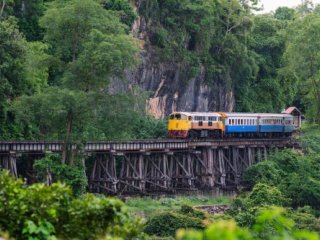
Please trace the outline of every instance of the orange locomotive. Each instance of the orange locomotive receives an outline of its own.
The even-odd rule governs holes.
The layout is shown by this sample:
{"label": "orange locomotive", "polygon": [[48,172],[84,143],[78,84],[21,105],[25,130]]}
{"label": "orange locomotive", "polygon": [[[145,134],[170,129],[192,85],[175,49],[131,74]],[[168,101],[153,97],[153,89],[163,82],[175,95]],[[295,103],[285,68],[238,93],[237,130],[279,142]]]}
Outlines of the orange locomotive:
{"label": "orange locomotive", "polygon": [[224,135],[224,126],[222,117],[219,113],[213,112],[204,113],[192,112],[175,112],[169,115],[168,126],[168,137],[173,138],[188,138],[211,137],[220,137]]}

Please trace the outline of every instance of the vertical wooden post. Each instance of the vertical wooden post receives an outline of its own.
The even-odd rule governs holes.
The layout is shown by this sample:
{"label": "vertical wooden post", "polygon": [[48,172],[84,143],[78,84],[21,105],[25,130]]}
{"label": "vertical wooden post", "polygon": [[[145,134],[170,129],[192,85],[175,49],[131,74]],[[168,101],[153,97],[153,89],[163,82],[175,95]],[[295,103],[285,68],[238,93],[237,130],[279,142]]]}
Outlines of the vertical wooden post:
{"label": "vertical wooden post", "polygon": [[138,165],[139,181],[139,187],[142,192],[146,191],[145,190],[145,181],[143,167],[143,161],[144,159],[143,154],[140,153],[138,161],[139,161]]}
{"label": "vertical wooden post", "polygon": [[208,171],[208,184],[210,188],[214,187],[214,167],[213,160],[214,162],[213,155],[213,150],[212,148],[208,148],[207,151],[207,163],[208,169],[207,167]]}
{"label": "vertical wooden post", "polygon": [[14,152],[10,152],[9,157],[9,170],[12,175],[16,178],[18,178],[17,168],[16,161],[16,153]]}
{"label": "vertical wooden post", "polygon": [[224,157],[224,153],[222,148],[219,148],[218,152],[219,166],[219,170],[221,174],[221,179],[220,181],[222,186],[225,187],[226,185],[226,173]]}

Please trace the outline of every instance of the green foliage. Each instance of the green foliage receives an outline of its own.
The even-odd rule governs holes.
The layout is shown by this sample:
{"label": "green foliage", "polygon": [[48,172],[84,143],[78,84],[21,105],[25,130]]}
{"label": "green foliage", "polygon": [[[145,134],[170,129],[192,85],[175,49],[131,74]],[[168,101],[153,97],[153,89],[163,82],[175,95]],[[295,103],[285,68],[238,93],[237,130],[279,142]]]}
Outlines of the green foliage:
{"label": "green foliage", "polygon": [[43,29],[41,29],[38,22],[40,17],[42,16],[45,9],[44,3],[49,0],[15,0],[14,3],[13,8],[13,12],[14,16],[18,19],[19,30],[25,35],[27,40],[30,41],[38,41],[42,39],[43,35]]}
{"label": "green foliage", "polygon": [[231,206],[231,208],[228,212],[237,222],[241,226],[252,226],[254,223],[256,217],[260,210],[269,206],[274,205],[279,206],[283,206],[287,204],[287,200],[281,192],[275,187],[268,186],[267,184],[261,183],[257,183],[254,187],[252,191],[247,195],[249,196],[241,197],[235,199]]}
{"label": "green foliage", "polygon": [[13,119],[8,112],[8,108],[13,98],[14,98],[25,91],[27,86],[26,85],[23,78],[24,72],[24,56],[26,52],[25,44],[25,40],[21,34],[17,29],[16,22],[12,17],[7,20],[0,22],[0,60],[1,58],[0,67],[0,122],[1,126],[0,133],[1,138],[8,138],[12,135],[15,135],[14,126],[9,122]]}
{"label": "green foliage", "polygon": [[202,224],[202,219],[195,217],[191,217],[190,214],[183,214],[181,211],[180,213],[176,212],[165,212],[167,213],[162,213],[154,216],[149,220],[147,222],[143,231],[150,235],[165,236],[174,236],[174,235],[176,231],[177,230],[181,228],[185,228],[202,229],[204,228],[203,222]]}
{"label": "green foliage", "polygon": [[244,240],[251,240],[255,239],[262,240],[275,240],[296,239],[315,240],[320,238],[316,233],[303,230],[302,231],[294,229],[294,221],[284,215],[284,210],[280,208],[273,207],[268,209],[262,210],[259,214],[255,219],[255,223],[253,227],[248,229],[237,226],[234,221],[219,221],[212,224],[207,227],[203,232],[186,230],[181,230],[177,232],[177,239],[180,240],[206,240],[204,239],[217,240],[223,239],[230,240],[235,240],[239,239]]}
{"label": "green foliage", "polygon": [[320,144],[319,146],[320,138],[320,129],[319,125],[304,125],[303,128],[302,135],[299,140],[300,141],[303,148],[308,154],[319,154],[320,152]]}
{"label": "green foliage", "polygon": [[114,34],[119,34],[124,33],[125,26],[120,23],[118,17],[111,12],[103,9],[101,5],[95,1],[91,0],[86,0],[82,1],[78,0],[65,1],[67,2],[55,1],[51,2],[43,17],[40,20],[40,25],[44,28],[45,32],[44,39],[52,46],[53,54],[65,62],[69,62],[78,58],[78,56],[82,51],[84,49],[83,44],[87,39],[93,29],[100,31],[103,33]]}
{"label": "green foliage", "polygon": [[303,104],[309,111],[307,112],[310,119],[320,124],[320,90],[319,59],[319,45],[320,15],[316,11],[315,13],[310,14],[296,22],[290,28],[287,47],[284,56],[288,70],[292,72],[299,82],[300,91],[299,91]]}
{"label": "green foliage", "polygon": [[249,194],[248,199],[250,205],[257,206],[263,206],[270,205],[283,206],[286,202],[286,201],[284,197],[280,191],[275,187],[271,187],[267,185],[262,183],[257,183],[254,187],[251,193]]}
{"label": "green foliage", "polygon": [[304,229],[317,232],[319,233],[320,231],[320,219],[316,217],[315,218],[314,212],[310,207],[306,206],[307,207],[299,208],[296,210],[291,210],[288,215],[289,215],[290,218],[294,220],[296,224],[295,227],[296,228],[301,230]]}
{"label": "green foliage", "polygon": [[117,11],[119,15],[120,13],[121,22],[131,27],[134,21],[137,17],[137,15],[133,9],[133,7],[129,0],[102,0],[102,3],[106,9],[114,11]]}
{"label": "green foliage", "polygon": [[179,212],[180,213],[184,215],[192,217],[201,219],[205,219],[205,213],[199,210],[197,210],[192,207],[187,205],[183,205],[182,207],[181,205],[181,208]]}
{"label": "green foliage", "polygon": [[94,100],[88,101],[88,97],[89,93],[85,93],[56,87],[51,87],[44,90],[43,92],[35,94],[31,96],[22,96],[15,102],[12,108],[16,115],[16,121],[27,131],[31,132],[30,135],[39,138],[46,138],[50,137],[54,139],[64,139],[66,136],[66,128],[68,117],[73,119],[73,127],[76,129],[81,129],[85,126],[84,124],[90,119],[91,109],[90,107]]}
{"label": "green foliage", "polygon": [[281,171],[276,164],[272,161],[262,161],[252,166],[245,171],[243,178],[243,183],[251,189],[257,182],[261,182],[266,183],[272,185],[274,185],[280,181],[281,177]]}
{"label": "green foliage", "polygon": [[295,20],[297,18],[297,14],[295,10],[296,9],[294,9],[287,7],[278,7],[275,12],[274,15],[275,18],[279,20],[283,20],[290,21]]}
{"label": "green foliage", "polygon": [[49,175],[52,178],[51,181],[56,182],[60,181],[66,184],[71,187],[75,195],[78,196],[85,193],[85,190],[87,186],[87,178],[85,174],[85,170],[83,164],[79,160],[75,161],[72,165],[64,164],[66,163],[61,163],[61,157],[58,155],[49,155],[44,158],[40,159],[35,162],[33,166],[37,173],[38,180],[47,183]]}
{"label": "green foliage", "polygon": [[132,126],[133,128],[132,130],[136,139],[149,139],[166,138],[167,134],[167,124],[166,122],[162,120],[158,120],[150,116],[143,117],[139,116],[137,116],[133,118]]}
{"label": "green foliage", "polygon": [[130,198],[126,201],[126,205],[130,208],[131,211],[135,213],[139,213],[139,215],[143,214],[147,217],[153,216],[156,213],[174,210],[178,210],[182,208],[182,206],[188,205],[189,206],[203,205],[226,204],[230,203],[230,197],[221,197],[199,196],[173,196],[175,197],[168,198],[168,197],[156,199],[147,197],[139,198]]}
{"label": "green foliage", "polygon": [[318,209],[320,205],[319,199],[320,195],[319,188],[320,190],[320,176],[319,174],[320,164],[318,155],[307,155],[303,156],[291,150],[286,150],[272,154],[267,161],[258,163],[258,164],[250,168],[245,172],[244,179],[247,184],[251,186],[256,182],[263,182],[277,187],[281,191],[285,198],[289,199],[292,207],[300,207],[308,205]]}
{"label": "green foliage", "polygon": [[28,42],[26,46],[26,50],[25,65],[25,75],[24,80],[28,86],[28,88],[25,92],[29,94],[40,93],[48,85],[49,67],[50,56],[46,52],[49,47],[41,42]]}
{"label": "green foliage", "polygon": [[35,184],[29,187],[25,186],[21,180],[16,180],[11,177],[8,172],[1,172],[0,177],[0,200],[3,204],[0,207],[0,228],[8,232],[12,237],[20,239],[95,239],[102,236],[117,237],[120,239],[132,239],[140,233],[140,222],[131,220],[123,203],[115,199],[100,197],[96,197],[90,194],[84,195],[78,199],[72,194],[71,189],[61,184],[54,184],[50,187],[40,184]]}
{"label": "green foliage", "polygon": [[[248,109],[241,109],[250,111],[261,112],[280,111],[290,102],[291,102],[295,92],[294,82],[289,82],[282,78],[278,78],[278,74],[277,69],[279,69],[281,65],[281,61],[284,50],[285,42],[285,38],[282,30],[286,27],[285,23],[271,16],[262,15],[254,17],[254,23],[252,32],[249,39],[249,45],[255,54],[255,62],[258,66],[258,71],[257,75],[250,85],[250,88],[246,90],[248,94],[243,98],[243,105]],[[273,100],[277,98],[277,102]]]}
{"label": "green foliage", "polygon": [[108,84],[108,80],[113,76],[121,76],[125,68],[129,68],[134,65],[136,61],[134,57],[138,50],[133,38],[123,34],[106,34],[94,28],[89,35],[87,40],[83,45],[83,52],[79,53],[77,59],[70,63],[69,67],[64,75],[64,84],[70,88],[85,91],[104,89]]}

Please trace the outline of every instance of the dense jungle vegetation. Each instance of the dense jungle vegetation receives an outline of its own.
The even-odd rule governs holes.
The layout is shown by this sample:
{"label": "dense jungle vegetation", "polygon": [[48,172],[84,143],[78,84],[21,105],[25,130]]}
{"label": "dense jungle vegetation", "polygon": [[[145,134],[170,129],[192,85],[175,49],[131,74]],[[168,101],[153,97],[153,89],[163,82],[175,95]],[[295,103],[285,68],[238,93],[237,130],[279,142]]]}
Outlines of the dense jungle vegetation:
{"label": "dense jungle vegetation", "polygon": [[307,0],[295,10],[283,7],[270,14],[253,14],[259,5],[258,1],[248,0],[207,0],[203,1],[185,0],[139,0],[137,10],[131,0],[71,0],[67,1],[53,0],[3,0],[0,4],[0,84],[0,139],[64,139],[66,142],[105,139],[153,138],[165,136],[165,124],[145,115],[145,99],[149,96],[136,87],[126,93],[110,94],[107,88],[111,78],[123,79],[123,70],[136,67],[139,62],[139,53],[144,50],[139,47],[139,41],[130,31],[135,19],[142,17],[147,20],[149,33],[146,41],[159,52],[159,62],[178,62],[190,69],[190,76],[195,75],[204,68],[208,85],[216,81],[225,81],[230,88],[234,89],[237,103],[236,110],[243,111],[256,111],[279,112],[287,106],[293,104],[306,113],[309,121],[320,122],[320,112],[319,47],[320,9]]}
{"label": "dense jungle vegetation", "polygon": [[[304,240],[317,240],[320,236],[320,152],[319,144],[320,140],[320,130],[315,130],[315,126],[309,126],[302,131],[301,140],[304,150],[285,150],[273,153],[267,159],[247,169],[243,178],[243,184],[248,190],[235,197],[185,196],[178,196],[155,199],[147,198],[130,198],[126,200],[125,204],[119,200],[98,195],[80,194],[63,184],[55,182],[51,187],[40,183],[28,186],[20,180],[16,180],[6,172],[0,172],[0,235],[7,239],[11,238],[18,239],[137,239],[219,240],[223,239],[232,240],[242,239],[281,240],[291,239]],[[223,213],[213,214],[195,208],[195,206],[218,204],[229,205],[229,209]]]}
{"label": "dense jungle vegetation", "polygon": [[[146,204],[143,198],[141,203],[128,202],[128,207],[119,200],[85,194],[87,181],[84,175],[82,154],[72,154],[66,146],[62,155],[49,155],[35,164],[39,181],[45,181],[46,171],[50,168],[54,181],[61,181],[68,185],[56,183],[49,187],[42,184],[27,186],[20,180],[15,180],[5,172],[0,173],[0,234],[6,238],[29,239],[169,239],[193,240],[210,239],[319,239],[320,225],[320,131],[320,7],[307,0],[294,10],[283,6],[270,14],[258,14],[259,2],[254,0],[65,0],[0,0],[0,140],[25,139],[62,139],[65,143],[76,142],[81,146],[86,140],[150,138],[162,137],[166,135],[165,123],[145,114],[145,100],[149,95],[137,87],[127,92],[112,94],[108,91],[109,82],[114,78],[124,81],[124,70],[135,68],[139,63],[139,55],[143,50],[139,41],[130,30],[138,16],[147,19],[149,31],[146,41],[158,52],[159,62],[179,62],[189,69],[189,75],[194,76],[205,69],[206,79],[209,85],[216,81],[225,81],[230,89],[234,89],[236,100],[236,110],[278,112],[288,105],[295,105],[305,113],[310,125],[305,129],[301,140],[304,146],[303,153],[289,150],[272,154],[268,159],[248,169],[243,178],[243,183],[250,191],[234,199],[220,200],[231,204],[226,214],[213,216],[193,208],[194,203],[189,201],[159,211],[149,210],[151,214],[140,219],[140,213],[130,214]],[[181,228],[191,228],[195,230],[177,230]],[[139,2],[138,8],[134,7],[134,2]]]}

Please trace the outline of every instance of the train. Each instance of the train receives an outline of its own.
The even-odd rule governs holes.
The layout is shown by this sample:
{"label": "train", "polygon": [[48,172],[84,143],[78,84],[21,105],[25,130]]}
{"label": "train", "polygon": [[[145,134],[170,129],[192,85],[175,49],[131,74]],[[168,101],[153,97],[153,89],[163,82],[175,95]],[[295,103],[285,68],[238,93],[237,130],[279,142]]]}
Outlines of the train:
{"label": "train", "polygon": [[216,138],[239,137],[276,137],[291,136],[295,129],[294,126],[294,119],[292,115],[283,113],[279,114],[269,113],[237,113],[215,112],[174,112],[168,116],[168,138],[175,138],[194,139],[203,138]]}

